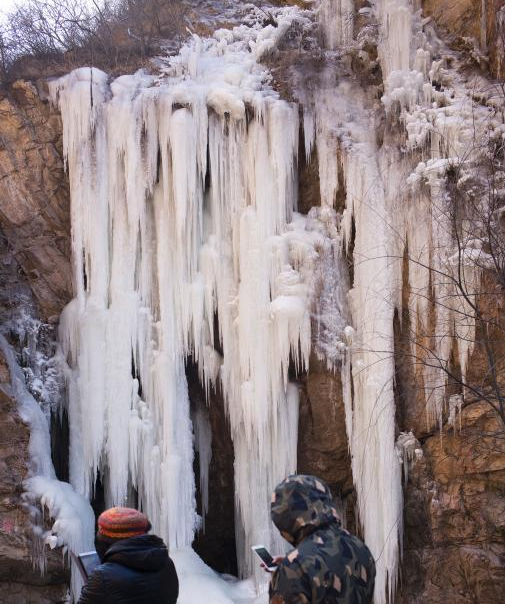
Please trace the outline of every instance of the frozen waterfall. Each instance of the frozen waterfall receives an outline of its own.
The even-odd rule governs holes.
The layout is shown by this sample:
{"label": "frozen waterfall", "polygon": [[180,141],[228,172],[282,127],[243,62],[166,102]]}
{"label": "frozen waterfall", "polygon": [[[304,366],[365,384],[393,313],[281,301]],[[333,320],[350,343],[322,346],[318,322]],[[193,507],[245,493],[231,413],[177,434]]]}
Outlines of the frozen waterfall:
{"label": "frozen waterfall", "polygon": [[[190,355],[198,365],[205,384],[222,383],[235,451],[236,527],[241,573],[248,576],[255,570],[250,545],[261,542],[277,552],[286,548],[269,521],[269,494],[280,480],[297,469],[298,389],[287,377],[290,360],[300,371],[307,366],[311,340],[309,288],[316,243],[324,240],[323,227],[306,229],[306,219],[295,214],[297,195],[298,107],[283,101],[267,84],[267,72],[255,61],[264,48],[268,48],[297,11],[284,11],[284,21],[270,31],[245,27],[217,33],[212,40],[193,39],[156,79],[141,72],[109,82],[105,73],[85,67],[51,83],[52,100],[60,106],[64,125],[64,150],[70,176],[75,297],[62,314],[60,329],[61,346],[70,368],[68,384],[71,440],[70,482],[89,498],[98,472],[104,480],[107,505],[127,503],[133,487],[154,528],[173,549],[190,547],[197,524],[193,467],[193,437],[184,362]],[[214,340],[214,317],[218,315],[221,356]]]}
{"label": "frozen waterfall", "polygon": [[[292,7],[275,9],[275,24],[263,24],[265,13],[205,40],[194,35],[177,56],[158,60],[157,76],[142,71],[112,80],[96,68],[80,68],[50,83],[51,100],[61,110],[64,132],[64,152],[70,180],[74,297],[61,316],[59,338],[66,369],[70,438],[70,483],[79,494],[90,500],[99,473],[108,505],[130,503],[135,493],[158,534],[167,541],[183,578],[182,604],[192,603],[192,595],[207,580],[210,604],[253,601],[257,594],[252,580],[230,584],[217,578],[189,547],[202,520],[197,514],[193,465],[195,448],[200,452],[202,513],[206,510],[212,439],[206,414],[191,412],[185,366],[189,359],[197,365],[205,391],[218,384],[222,390],[234,448],[235,511],[236,538],[241,576],[250,577],[258,570],[249,546],[262,542],[275,553],[287,547],[269,521],[270,492],[279,481],[296,470],[298,431],[298,386],[289,376],[307,371],[312,351],[333,371],[342,368],[345,419],[360,522],[366,542],[377,560],[376,604],[393,600],[401,557],[403,510],[402,471],[396,449],[394,316],[403,309],[404,258],[408,268],[408,306],[415,334],[423,329],[430,296],[453,300],[434,311],[435,357],[445,363],[451,356],[454,333],[470,343],[457,351],[463,376],[472,348],[473,322],[460,296],[444,279],[431,276],[450,270],[452,241],[446,213],[445,174],[452,161],[471,161],[469,122],[482,138],[488,134],[491,111],[473,112],[470,85],[450,74],[437,41],[409,0],[378,0],[359,12],[377,31],[377,64],[353,37],[357,16],[354,0],[322,0],[306,11]],[[295,96],[300,104],[283,100],[273,88],[268,70],[259,63],[295,25],[323,35],[327,62],[317,73],[317,88],[309,90],[301,82]],[[316,149],[321,204],[304,215],[297,213],[299,137],[301,130],[307,163]],[[428,404],[428,416],[441,420],[444,405],[446,373],[429,362],[419,371]],[[380,65],[383,81],[382,98],[335,65],[346,52],[355,52],[365,66]],[[436,89],[437,78],[451,82],[449,93]],[[468,278],[478,289],[479,273],[468,269]],[[346,254],[353,267],[352,279],[347,275]],[[386,122],[384,141],[377,134]]]}

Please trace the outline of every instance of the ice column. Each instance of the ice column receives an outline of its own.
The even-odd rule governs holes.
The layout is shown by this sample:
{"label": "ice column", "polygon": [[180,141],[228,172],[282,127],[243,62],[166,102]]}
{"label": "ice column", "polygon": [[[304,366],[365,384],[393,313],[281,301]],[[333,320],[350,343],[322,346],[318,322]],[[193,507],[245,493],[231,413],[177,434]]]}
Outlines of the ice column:
{"label": "ice column", "polygon": [[412,32],[412,12],[411,5],[409,0],[380,0],[377,4],[379,24],[380,24],[380,37],[379,50],[384,79],[386,82],[393,71],[408,71],[410,68],[410,59]]}
{"label": "ice column", "polygon": [[346,399],[346,414],[352,417],[351,430],[349,435],[353,474],[357,490],[359,515],[364,527],[365,540],[375,556],[377,567],[375,602],[381,604],[391,597],[396,587],[402,529],[403,502],[400,469],[394,448],[395,439],[394,358],[393,314],[394,310],[393,274],[388,243],[391,220],[387,209],[379,171],[373,141],[363,141],[345,155],[347,192],[349,200],[346,212],[353,212],[356,228],[354,255],[354,285],[350,293],[350,304],[355,330],[351,356],[354,395],[351,401]]}
{"label": "ice column", "polygon": [[[308,286],[290,253],[289,240],[284,236],[296,205],[296,158],[298,147],[298,111],[263,84],[267,77],[249,52],[249,40],[242,27],[235,33],[223,31],[213,40],[194,39],[170,62],[157,82],[141,72],[109,82],[106,75],[95,69],[80,69],[51,84],[52,99],[61,107],[72,204],[72,237],[76,296],[63,313],[60,328],[61,349],[70,366],[68,384],[71,439],[71,479],[78,491],[89,497],[98,471],[105,483],[107,504],[125,504],[135,488],[140,503],[152,520],[154,528],[173,548],[191,545],[197,520],[193,468],[193,429],[190,417],[185,361],[191,354],[208,389],[209,384],[221,381],[235,449],[236,510],[241,573],[250,574],[255,566],[249,546],[260,541],[279,552],[283,546],[269,519],[269,496],[276,483],[296,469],[298,390],[288,379],[289,364],[301,369],[308,363],[311,337]],[[210,458],[208,438],[202,439],[201,426],[197,429],[201,456]],[[219,324],[219,342],[214,341],[215,316]]]}
{"label": "ice column", "polygon": [[212,434],[208,410],[199,405],[192,415],[192,420],[195,439],[195,452],[198,452],[199,458],[200,486],[202,519],[202,528],[205,529],[205,517],[208,510],[209,496],[209,470],[212,454]]}
{"label": "ice column", "polygon": [[[401,483],[401,469],[395,450],[394,359],[393,321],[396,299],[394,278],[396,265],[392,257],[393,218],[382,178],[381,154],[375,141],[375,126],[363,94],[350,84],[342,83],[334,88],[331,95],[334,103],[320,103],[316,110],[324,113],[316,121],[326,119],[328,132],[339,137],[338,145],[346,188],[346,207],[342,217],[342,235],[348,247],[351,241],[353,220],[355,227],[353,256],[354,262],[354,284],[348,296],[352,325],[344,329],[349,349],[343,369],[343,390],[353,475],[357,492],[359,516],[364,528],[364,537],[377,562],[375,603],[383,604],[393,595],[396,586],[402,528],[403,501]],[[328,182],[321,182],[321,191],[335,189],[335,183],[328,188]],[[320,176],[334,178],[331,171],[320,172]]]}
{"label": "ice column", "polygon": [[319,20],[327,49],[335,50],[340,46],[349,44],[353,38],[354,16],[354,0],[321,0],[319,8]]}

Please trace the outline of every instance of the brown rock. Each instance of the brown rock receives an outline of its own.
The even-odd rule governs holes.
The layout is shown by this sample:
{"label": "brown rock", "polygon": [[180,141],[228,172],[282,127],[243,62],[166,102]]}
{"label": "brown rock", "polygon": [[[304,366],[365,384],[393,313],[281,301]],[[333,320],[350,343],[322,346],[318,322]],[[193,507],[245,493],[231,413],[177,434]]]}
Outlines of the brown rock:
{"label": "brown rock", "polygon": [[300,391],[299,434],[298,439],[298,472],[319,476],[327,482],[334,496],[342,498],[344,514],[343,520],[351,530],[355,530],[354,508],[355,498],[345,421],[345,416],[340,373],[338,369],[334,372],[330,371],[313,355],[310,360],[309,371]]}
{"label": "brown rock", "polygon": [[405,553],[402,571],[402,585],[398,602],[407,604],[449,602],[475,602],[481,604],[496,604],[501,601],[505,588],[505,497],[505,447],[498,421],[493,411],[484,402],[468,406],[463,410],[461,431],[446,426],[442,433],[428,438],[423,446],[425,457],[411,473],[409,485],[405,488]]}
{"label": "brown rock", "polygon": [[62,128],[59,116],[46,102],[41,101],[36,89],[31,83],[19,81],[13,84],[10,94],[0,97],[0,115],[2,120],[0,130],[0,225],[17,261],[26,275],[39,306],[43,318],[58,314],[71,296],[69,193],[62,158]]}
{"label": "brown rock", "polygon": [[500,75],[499,71],[504,58],[499,56],[503,53],[503,46],[505,35],[500,29],[497,17],[499,11],[505,4],[505,0],[423,0],[422,5],[424,14],[432,17],[441,30],[445,37],[453,47],[464,50],[468,55],[474,47],[480,50],[483,58],[487,65],[481,63],[481,67],[489,67],[492,75],[498,77],[503,76],[503,68]]}

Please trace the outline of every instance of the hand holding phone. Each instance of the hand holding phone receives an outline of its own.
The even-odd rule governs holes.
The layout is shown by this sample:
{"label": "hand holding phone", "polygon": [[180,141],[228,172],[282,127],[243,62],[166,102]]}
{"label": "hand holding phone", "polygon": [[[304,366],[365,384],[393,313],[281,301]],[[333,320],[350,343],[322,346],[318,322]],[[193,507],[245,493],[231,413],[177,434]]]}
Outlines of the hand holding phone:
{"label": "hand holding phone", "polygon": [[274,572],[277,568],[277,564],[276,559],[273,558],[264,545],[256,545],[252,547],[253,551],[260,557],[266,570],[270,572]]}

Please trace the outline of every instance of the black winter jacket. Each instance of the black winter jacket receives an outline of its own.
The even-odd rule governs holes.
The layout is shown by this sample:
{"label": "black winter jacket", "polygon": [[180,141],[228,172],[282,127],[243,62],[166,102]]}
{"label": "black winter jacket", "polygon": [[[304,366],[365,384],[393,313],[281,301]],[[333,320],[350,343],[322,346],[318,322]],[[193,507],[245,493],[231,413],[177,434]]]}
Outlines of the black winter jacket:
{"label": "black winter jacket", "polygon": [[90,576],[82,591],[78,604],[175,604],[178,596],[178,579],[174,565],[168,554],[167,548],[161,539],[153,535],[143,535],[137,537],[121,540],[111,545],[104,555],[102,564],[98,566]]}

